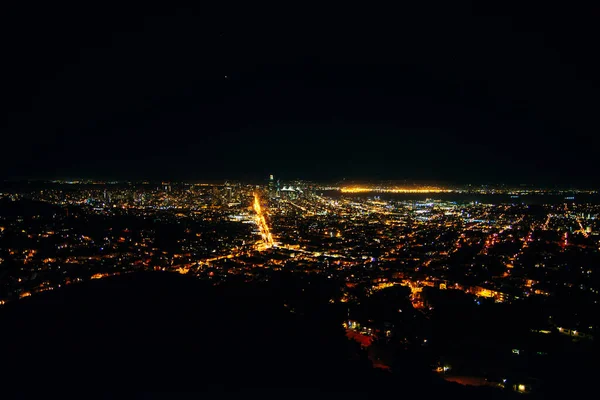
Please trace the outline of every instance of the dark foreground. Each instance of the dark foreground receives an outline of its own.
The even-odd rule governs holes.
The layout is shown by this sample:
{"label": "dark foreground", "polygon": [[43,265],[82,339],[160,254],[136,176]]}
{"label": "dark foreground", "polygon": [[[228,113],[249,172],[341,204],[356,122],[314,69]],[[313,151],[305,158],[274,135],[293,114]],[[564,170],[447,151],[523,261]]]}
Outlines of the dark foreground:
{"label": "dark foreground", "polygon": [[489,388],[469,388],[443,381],[432,373],[407,365],[392,373],[372,368],[359,348],[345,337],[337,320],[315,302],[311,312],[291,312],[284,305],[285,290],[275,283],[261,286],[233,283],[216,287],[189,277],[165,273],[138,273],[83,283],[9,304],[0,311],[3,391],[58,390],[67,392],[84,389],[86,394],[102,392],[177,390],[181,391],[240,390],[262,393],[298,393],[325,391],[354,394],[379,392],[431,396],[440,395],[465,398],[505,398],[508,394]]}

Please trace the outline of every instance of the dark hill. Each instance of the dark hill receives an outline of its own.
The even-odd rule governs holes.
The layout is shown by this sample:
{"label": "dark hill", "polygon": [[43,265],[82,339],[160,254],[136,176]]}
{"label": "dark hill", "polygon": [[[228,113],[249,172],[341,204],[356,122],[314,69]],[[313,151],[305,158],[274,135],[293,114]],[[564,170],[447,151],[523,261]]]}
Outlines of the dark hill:
{"label": "dark hill", "polygon": [[290,313],[275,290],[249,284],[213,287],[207,283],[184,276],[166,273],[138,273],[79,284],[6,305],[0,312],[2,347],[3,382],[11,386],[28,389],[71,388],[84,386],[100,390],[129,389],[148,391],[163,389],[200,390],[212,389],[283,388],[321,389],[342,392],[387,391],[395,388],[404,392],[474,394],[478,393],[444,383],[434,381],[428,376],[396,376],[384,371],[375,370],[359,359],[349,360],[353,350],[352,344],[345,338],[336,321],[329,323],[322,319]]}
{"label": "dark hill", "polygon": [[28,218],[34,216],[51,216],[56,212],[60,211],[60,207],[48,203],[24,199],[14,201],[6,197],[4,198],[0,198],[0,216],[5,217],[23,217]]}

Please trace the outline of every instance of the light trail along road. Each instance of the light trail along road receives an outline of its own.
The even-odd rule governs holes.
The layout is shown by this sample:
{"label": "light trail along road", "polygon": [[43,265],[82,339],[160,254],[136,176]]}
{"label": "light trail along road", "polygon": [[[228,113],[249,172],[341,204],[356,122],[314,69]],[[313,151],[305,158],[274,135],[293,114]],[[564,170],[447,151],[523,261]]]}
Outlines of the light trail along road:
{"label": "light trail along road", "polygon": [[269,227],[267,223],[260,204],[260,199],[257,193],[254,193],[254,210],[256,213],[255,221],[259,229],[263,242],[263,246],[261,246],[261,250],[264,249],[271,248],[274,243]]}

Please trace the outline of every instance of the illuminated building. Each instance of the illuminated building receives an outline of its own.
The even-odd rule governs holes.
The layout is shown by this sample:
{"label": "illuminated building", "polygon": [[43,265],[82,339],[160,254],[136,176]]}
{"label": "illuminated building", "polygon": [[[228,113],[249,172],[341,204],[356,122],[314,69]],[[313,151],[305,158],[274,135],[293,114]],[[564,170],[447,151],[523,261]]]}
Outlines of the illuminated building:
{"label": "illuminated building", "polygon": [[232,203],[233,199],[232,191],[232,187],[231,186],[227,186],[226,188],[227,196],[227,201],[228,203]]}
{"label": "illuminated building", "polygon": [[269,174],[268,187],[268,192],[270,197],[275,197],[276,193],[276,185],[273,174],[271,174],[270,176]]}
{"label": "illuminated building", "polygon": [[281,197],[285,199],[292,200],[296,199],[298,196],[298,192],[296,189],[291,186],[285,186],[281,189],[280,193]]}

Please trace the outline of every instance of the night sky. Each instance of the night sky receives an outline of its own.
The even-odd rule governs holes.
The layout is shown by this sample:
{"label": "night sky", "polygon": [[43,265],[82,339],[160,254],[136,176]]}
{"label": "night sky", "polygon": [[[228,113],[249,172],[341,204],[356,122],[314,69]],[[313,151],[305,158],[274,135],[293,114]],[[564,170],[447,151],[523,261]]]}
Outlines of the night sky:
{"label": "night sky", "polygon": [[502,2],[493,7],[489,4],[444,2],[399,8],[359,8],[303,9],[286,3],[278,8],[227,4],[221,9],[185,9],[115,8],[95,6],[18,5],[2,13],[2,148],[0,174],[4,179],[31,178],[184,179],[260,179],[272,173],[283,179],[398,179],[480,183],[576,184],[581,186],[600,185],[598,71],[599,8],[581,8],[565,3],[555,7],[551,2]]}

